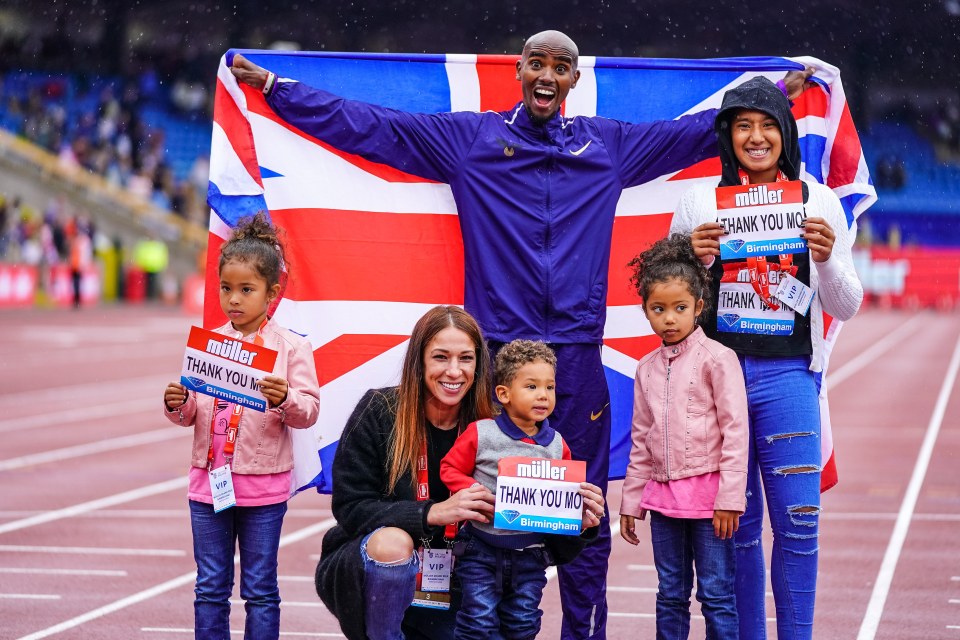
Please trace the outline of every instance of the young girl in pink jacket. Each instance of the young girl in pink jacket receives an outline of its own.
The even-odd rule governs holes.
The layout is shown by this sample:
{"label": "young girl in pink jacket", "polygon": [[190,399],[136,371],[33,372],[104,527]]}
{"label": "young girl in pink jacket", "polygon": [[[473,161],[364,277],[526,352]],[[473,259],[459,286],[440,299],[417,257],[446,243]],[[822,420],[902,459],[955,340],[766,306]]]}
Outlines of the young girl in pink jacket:
{"label": "young girl in pink jacket", "polygon": [[[278,352],[273,374],[262,378],[259,389],[268,402],[263,413],[206,395],[199,395],[172,381],[164,390],[165,416],[174,423],[194,428],[188,492],[197,573],[195,609],[195,638],[207,640],[230,640],[230,602],[234,581],[234,555],[239,542],[241,578],[240,595],[245,602],[246,616],[244,639],[269,640],[279,637],[280,600],[276,568],[281,528],[291,490],[292,448],[288,428],[308,428],[318,419],[319,389],[310,342],[273,322],[267,312],[280,293],[279,277],[283,266],[282,247],[270,222],[263,213],[240,222],[222,248],[219,262],[220,306],[229,321],[215,331],[231,338],[259,344]],[[212,487],[215,481],[219,489],[225,481],[232,482],[233,492],[214,501]]]}
{"label": "young girl in pink jacket", "polygon": [[705,335],[697,323],[708,301],[710,276],[694,253],[688,236],[674,235],[655,244],[632,261],[632,279],[643,302],[643,310],[655,334],[662,339],[662,346],[639,361],[636,373],[630,461],[622,489],[621,536],[633,546],[639,543],[634,522],[651,513],[651,536],[659,583],[656,607],[657,638],[688,638],[690,623],[690,598],[696,564],[697,594],[705,618],[707,639],[725,639],[738,637],[738,621],[734,587],[735,559],[733,536],[744,508],[748,451],[748,413],[743,377],[736,353]]}

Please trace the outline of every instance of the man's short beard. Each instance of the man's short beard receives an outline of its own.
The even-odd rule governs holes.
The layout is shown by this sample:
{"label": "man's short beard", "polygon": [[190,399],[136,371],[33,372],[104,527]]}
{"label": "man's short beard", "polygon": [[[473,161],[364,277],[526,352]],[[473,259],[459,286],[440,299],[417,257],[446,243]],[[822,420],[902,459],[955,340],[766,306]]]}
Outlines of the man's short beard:
{"label": "man's short beard", "polygon": [[534,114],[528,106],[524,103],[524,108],[529,118],[533,124],[540,126],[544,125],[548,122],[555,116],[557,112],[553,112],[550,116],[546,117],[541,117]]}

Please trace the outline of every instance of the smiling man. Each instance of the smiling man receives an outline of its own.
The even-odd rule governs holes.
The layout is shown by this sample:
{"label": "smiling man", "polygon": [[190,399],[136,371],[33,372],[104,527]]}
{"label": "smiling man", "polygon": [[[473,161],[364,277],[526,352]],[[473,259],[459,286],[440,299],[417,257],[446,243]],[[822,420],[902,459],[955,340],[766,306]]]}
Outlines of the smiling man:
{"label": "smiling man", "polygon": [[[660,122],[630,123],[598,117],[562,117],[559,108],[579,79],[577,46],[566,34],[547,30],[528,38],[515,69],[523,99],[507,112],[413,114],[350,100],[292,81],[285,81],[236,54],[231,70],[239,80],[263,91],[276,114],[301,130],[337,148],[427,179],[449,184],[457,204],[464,244],[466,309],[477,318],[494,352],[515,338],[548,342],[557,354],[557,402],[550,422],[569,444],[574,459],[588,462],[588,480],[606,490],[608,476],[610,429],[609,395],[600,353],[604,329],[611,234],[616,206],[622,190],[689,166],[714,154],[713,110]],[[603,517],[600,537],[573,562],[559,568],[565,638],[605,638],[606,621],[606,576],[610,545],[609,520]],[[785,83],[798,96],[812,70],[788,73]]]}

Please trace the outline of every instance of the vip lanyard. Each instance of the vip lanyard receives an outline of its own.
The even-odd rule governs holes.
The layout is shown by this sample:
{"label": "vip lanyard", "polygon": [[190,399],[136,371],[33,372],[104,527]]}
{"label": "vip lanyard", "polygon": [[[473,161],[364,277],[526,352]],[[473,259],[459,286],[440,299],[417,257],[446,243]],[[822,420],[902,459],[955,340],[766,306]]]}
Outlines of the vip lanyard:
{"label": "vip lanyard", "polygon": [[[780,305],[775,296],[771,295],[770,290],[769,274],[771,266],[768,261],[766,256],[757,256],[753,257],[747,257],[746,261],[752,287],[770,309],[779,311]],[[793,254],[779,254],[779,269],[774,266],[775,271],[795,273],[797,268],[793,264]],[[738,169],[739,176],[742,185],[750,185],[750,178],[742,169]],[[787,182],[788,180],[782,170],[778,170],[775,182]]]}
{"label": "vip lanyard", "polygon": [[[232,459],[235,449],[236,440],[238,435],[240,422],[244,409],[243,405],[235,404],[234,403],[226,433],[227,438],[223,450],[224,457],[228,465]],[[208,451],[208,469],[212,469],[215,457],[214,450],[214,436],[217,417],[217,403],[214,399],[214,408],[212,414],[210,429],[210,445]],[[262,331],[270,318],[265,318],[253,339],[253,343],[258,346],[262,346],[264,343],[262,336]]]}
{"label": "vip lanyard", "polygon": [[[417,463],[417,501],[423,501],[429,500],[430,496],[428,466],[427,445],[425,440],[422,445]],[[458,523],[452,523],[445,526],[444,531],[444,539],[448,546],[452,546],[454,538],[456,537],[458,529]],[[425,539],[423,541],[424,547],[429,548],[429,541]]]}

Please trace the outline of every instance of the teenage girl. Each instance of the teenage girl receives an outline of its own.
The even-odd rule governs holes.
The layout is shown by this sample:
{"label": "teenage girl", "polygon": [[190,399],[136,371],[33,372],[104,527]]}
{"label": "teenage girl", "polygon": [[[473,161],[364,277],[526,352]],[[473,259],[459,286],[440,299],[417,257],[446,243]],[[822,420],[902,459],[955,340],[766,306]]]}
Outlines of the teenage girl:
{"label": "teenage girl", "polygon": [[[694,251],[713,276],[712,289],[716,301],[750,300],[751,317],[760,321],[746,324],[737,321],[742,304],[721,305],[701,323],[708,335],[737,352],[747,387],[750,426],[747,507],[735,540],[737,555],[737,602],[741,640],[767,639],[766,581],[762,530],[765,502],[772,534],[770,581],[775,603],[778,640],[808,640],[812,639],[818,567],[821,472],[826,461],[821,456],[820,376],[829,355],[824,329],[824,313],[844,322],[856,314],[864,293],[850,253],[854,234],[849,227],[840,201],[830,188],[809,179],[801,182],[804,222],[796,234],[807,242],[805,252],[726,260],[719,258],[725,232],[719,223],[715,187],[796,182],[803,175],[797,124],[787,99],[776,85],[764,77],[756,77],[726,92],[715,122],[722,173],[720,184],[700,183],[681,196],[670,229],[689,234]],[[774,288],[789,277],[811,294],[809,309],[797,312],[773,296]],[[765,325],[788,328],[774,332],[759,328]]]}
{"label": "teenage girl", "polygon": [[[195,608],[195,637],[199,640],[230,640],[230,600],[234,582],[234,555],[239,540],[241,596],[245,602],[246,618],[244,638],[255,640],[279,638],[280,599],[277,578],[277,560],[281,527],[291,489],[292,449],[288,428],[308,428],[317,420],[320,391],[309,341],[276,324],[267,312],[280,293],[280,275],[284,265],[283,250],[275,230],[262,212],[253,217],[241,221],[221,250],[219,266],[221,309],[230,320],[215,331],[228,337],[265,346],[278,352],[273,374],[264,377],[258,385],[268,404],[264,413],[209,396],[196,394],[175,381],[167,385],[164,395],[166,417],[174,423],[195,428],[188,491],[197,574]],[[213,478],[221,480],[226,475],[232,478],[235,506],[215,511],[211,488]]]}
{"label": "teenage girl", "polygon": [[732,350],[707,337],[697,323],[709,298],[710,275],[693,252],[689,237],[677,234],[657,242],[630,263],[645,315],[662,345],[639,361],[636,373],[630,461],[622,489],[621,536],[633,546],[639,543],[634,521],[651,513],[651,535],[659,585],[656,606],[657,638],[686,639],[690,628],[690,598],[696,564],[697,594],[706,623],[706,638],[719,640],[738,637],[738,622],[734,588],[735,556],[733,536],[745,507],[748,425],[745,387],[737,356]]}

